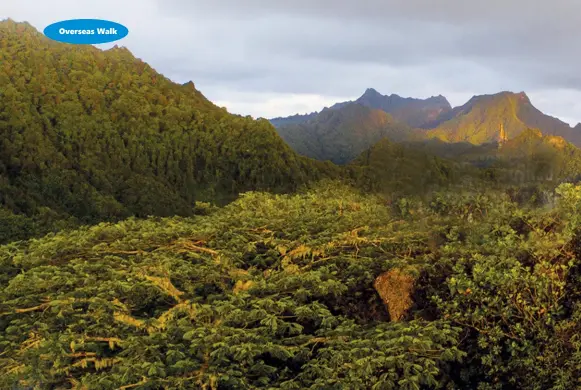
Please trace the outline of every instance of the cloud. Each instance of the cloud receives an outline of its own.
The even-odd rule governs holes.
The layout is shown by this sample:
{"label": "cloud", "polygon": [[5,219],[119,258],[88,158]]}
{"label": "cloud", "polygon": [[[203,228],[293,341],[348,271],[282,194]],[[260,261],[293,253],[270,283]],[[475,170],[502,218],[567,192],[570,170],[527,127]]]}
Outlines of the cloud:
{"label": "cloud", "polygon": [[269,113],[269,118],[281,116],[287,116],[288,112],[304,114],[310,113],[323,107],[328,107],[339,101],[345,101],[351,98],[348,96],[330,96],[326,97],[314,94],[283,94],[261,93],[233,93],[228,90],[217,92],[215,102],[217,105],[227,107],[230,112],[249,114],[255,117],[264,117],[263,112],[266,111]]}
{"label": "cloud", "polygon": [[577,0],[540,0],[533,3],[522,0],[491,0],[484,2],[457,0],[243,0],[193,0],[87,1],[59,0],[48,3],[28,0],[0,4],[0,15],[30,21],[39,29],[56,20],[79,17],[96,17],[113,20],[128,26],[131,34],[121,43],[162,73],[179,82],[193,80],[206,96],[228,106],[234,112],[266,117],[318,110],[337,97],[354,99],[370,86],[384,93],[397,93],[404,96],[424,97],[443,94],[455,105],[462,104],[473,95],[504,90],[527,91],[538,108],[568,121],[581,122],[581,106],[575,103],[581,95],[581,78],[576,67],[581,61],[581,6]]}

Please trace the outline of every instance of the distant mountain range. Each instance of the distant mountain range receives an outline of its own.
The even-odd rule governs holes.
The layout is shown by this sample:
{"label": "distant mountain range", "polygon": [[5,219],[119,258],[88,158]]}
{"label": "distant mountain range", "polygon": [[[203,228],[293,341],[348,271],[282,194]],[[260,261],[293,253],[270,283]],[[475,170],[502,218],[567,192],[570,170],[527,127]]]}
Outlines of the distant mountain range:
{"label": "distant mountain range", "polygon": [[[428,99],[405,98],[395,94],[387,96],[381,94],[372,88],[368,88],[363,95],[354,101],[339,102],[326,109],[337,110],[354,103],[370,108],[384,111],[390,114],[396,120],[412,127],[423,127],[433,122],[443,115],[451,111],[452,107],[445,97],[441,96],[426,98]],[[271,122],[276,128],[288,125],[304,123],[315,118],[318,113],[313,111],[313,113],[301,115],[299,114],[287,117],[281,117],[270,119]]]}
{"label": "distant mountain range", "polygon": [[[351,102],[340,102],[320,112],[270,120],[282,137],[298,153],[317,159],[327,159],[337,163],[345,163],[355,158],[360,152],[373,146],[379,139],[386,137],[392,141],[415,141],[436,139],[449,143],[464,143],[476,145],[498,142],[500,135],[500,130],[502,126],[508,139],[514,138],[528,128],[540,129],[543,134],[561,137],[577,146],[581,146],[581,124],[573,127],[558,119],[545,114],[533,106],[526,93],[501,92],[496,94],[475,96],[462,106],[452,108],[446,98],[441,95],[424,99],[404,98],[397,95],[383,95],[369,87],[361,97]],[[389,115],[389,120],[379,121],[375,120],[380,116],[377,110]]]}

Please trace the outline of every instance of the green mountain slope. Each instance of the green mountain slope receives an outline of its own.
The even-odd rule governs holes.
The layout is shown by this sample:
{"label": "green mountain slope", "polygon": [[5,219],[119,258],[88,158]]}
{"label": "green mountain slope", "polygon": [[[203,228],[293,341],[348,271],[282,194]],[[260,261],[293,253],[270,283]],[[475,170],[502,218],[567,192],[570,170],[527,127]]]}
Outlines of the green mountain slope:
{"label": "green mountain slope", "polygon": [[581,150],[561,137],[542,134],[538,129],[527,129],[513,139],[507,141],[496,153],[497,158],[492,168],[498,170],[495,174],[499,180],[518,185],[523,183],[542,182],[549,182],[576,179],[581,173]]}
{"label": "green mountain slope", "polygon": [[363,153],[348,166],[352,173],[354,180],[360,188],[392,197],[429,194],[436,189],[446,189],[451,192],[461,188],[480,189],[492,187],[503,191],[509,188],[511,192],[525,190],[519,200],[528,201],[525,197],[531,198],[554,188],[562,182],[579,180],[581,176],[581,150],[561,137],[548,135],[543,135],[538,129],[526,129],[517,136],[502,143],[487,143],[479,145],[468,143],[450,143],[433,139],[425,141],[409,141],[396,143],[383,139]]}
{"label": "green mountain slope", "polygon": [[444,121],[435,128],[427,132],[428,136],[451,142],[469,142],[475,144],[498,141],[500,133],[500,126],[503,125],[508,137],[513,138],[528,127],[518,116],[518,96],[510,93],[501,93],[494,95],[475,96],[463,106],[455,108],[452,113],[444,116]]}
{"label": "green mountain slope", "polygon": [[385,194],[424,194],[438,187],[453,185],[462,176],[469,173],[476,177],[477,173],[474,169],[460,167],[452,161],[437,156],[428,150],[417,147],[415,143],[410,144],[404,143],[396,143],[384,138],[360,155],[349,166],[356,172],[354,176],[359,186],[365,190]]}
{"label": "green mountain slope", "polygon": [[502,92],[497,94],[476,96],[471,99],[465,105],[455,108],[451,111],[443,114],[436,120],[427,126],[432,128],[427,132],[428,137],[432,137],[451,142],[467,142],[475,144],[499,141],[500,129],[502,124],[509,139],[515,137],[527,128],[539,128],[544,134],[559,136],[581,147],[581,133],[562,121],[544,114],[533,106],[527,95],[523,92],[519,93]]}
{"label": "green mountain slope", "polygon": [[300,154],[320,160],[329,160],[338,164],[343,164],[350,161],[384,137],[396,140],[406,139],[414,134],[413,130],[395,120],[388,114],[383,111],[372,109],[355,103],[351,103],[337,109],[325,109],[314,118],[304,123],[280,127],[276,130],[286,142],[296,151]]}
{"label": "green mountain slope", "polygon": [[183,85],[173,83],[123,48],[102,51],[90,46],[68,45],[49,40],[28,24],[8,20],[0,23],[0,224],[0,241],[19,238],[76,223],[121,218],[129,216],[191,214],[194,200],[227,200],[241,191],[260,189],[278,191],[290,190],[311,179],[326,175],[325,171],[333,171],[332,167],[297,156],[284,142],[267,121],[231,115],[211,103],[190,83]]}

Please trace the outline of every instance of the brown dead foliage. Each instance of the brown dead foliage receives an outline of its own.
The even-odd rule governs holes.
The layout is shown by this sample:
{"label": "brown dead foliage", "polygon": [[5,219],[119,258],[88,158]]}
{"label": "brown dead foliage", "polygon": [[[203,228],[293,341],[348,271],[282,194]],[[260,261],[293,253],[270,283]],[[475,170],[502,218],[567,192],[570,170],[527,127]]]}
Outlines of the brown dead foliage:
{"label": "brown dead foliage", "polygon": [[402,319],[413,303],[411,296],[413,293],[415,280],[412,276],[397,268],[383,273],[376,278],[374,284],[374,288],[382,299],[388,310],[391,320],[395,322]]}

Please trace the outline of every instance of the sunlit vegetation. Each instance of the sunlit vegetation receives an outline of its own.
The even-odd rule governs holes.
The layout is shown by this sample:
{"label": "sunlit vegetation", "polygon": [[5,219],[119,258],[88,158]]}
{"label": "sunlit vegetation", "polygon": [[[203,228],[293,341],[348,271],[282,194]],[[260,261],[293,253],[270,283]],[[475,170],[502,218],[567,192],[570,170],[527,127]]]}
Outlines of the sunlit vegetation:
{"label": "sunlit vegetation", "polygon": [[[232,115],[210,103],[192,84],[178,85],[165,78],[123,49],[100,50],[51,42],[27,24],[0,22],[0,242],[0,389],[406,389],[547,389],[581,388],[581,184],[581,151],[563,139],[525,127],[500,144],[483,142],[498,129],[460,124],[469,139],[461,145],[445,142],[454,131],[429,142],[393,142],[415,131],[394,121],[388,113],[353,104],[322,112],[295,126],[297,152],[347,164],[340,166],[299,156],[277,134],[270,122]],[[480,112],[494,124],[505,111]]]}
{"label": "sunlit vegetation", "polygon": [[383,198],[362,194],[341,184],[331,182],[297,195],[248,194],[222,209],[208,208],[204,217],[129,220],[115,224],[103,223],[92,227],[1,247],[0,312],[0,386],[77,387],[111,389],[133,385],[140,388],[279,388],[283,389],[360,388],[412,389],[444,386],[495,389],[518,385],[522,388],[571,388],[581,367],[579,332],[579,224],[581,188],[570,185],[560,186],[557,207],[548,211],[522,209],[502,193],[436,193],[429,202],[404,197],[388,206]]}
{"label": "sunlit vegetation", "polygon": [[502,124],[509,138],[513,138],[529,128],[540,128],[544,134],[549,135],[559,136],[576,145],[581,147],[581,133],[580,128],[572,128],[567,124],[553,117],[546,115],[534,107],[527,95],[523,93],[502,92],[494,95],[487,95],[475,96],[464,105],[444,113],[427,127],[431,130],[427,131],[428,136],[451,142],[468,142],[474,144],[481,144],[499,140],[499,129]]}

